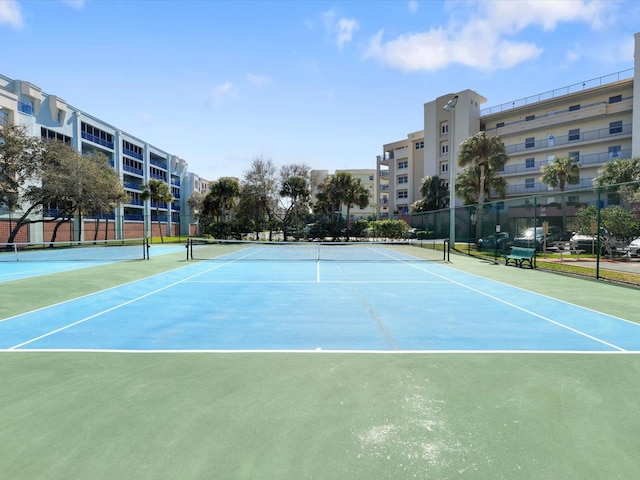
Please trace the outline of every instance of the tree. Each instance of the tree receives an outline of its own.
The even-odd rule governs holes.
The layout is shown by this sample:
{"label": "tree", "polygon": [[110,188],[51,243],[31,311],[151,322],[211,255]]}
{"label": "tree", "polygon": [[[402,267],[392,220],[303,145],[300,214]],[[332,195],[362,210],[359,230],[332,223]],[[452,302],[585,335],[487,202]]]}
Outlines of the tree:
{"label": "tree", "polygon": [[168,203],[173,201],[173,197],[169,186],[166,182],[156,179],[152,179],[146,184],[142,185],[142,190],[140,196],[141,200],[145,201],[150,200],[153,207],[155,203],[156,219],[157,221],[162,244],[164,242],[159,209],[161,203]]}
{"label": "tree", "polygon": [[362,184],[361,180],[358,178],[351,177],[346,184],[345,189],[344,200],[343,200],[346,207],[347,227],[346,232],[346,241],[349,241],[351,225],[350,218],[350,211],[352,207],[356,206],[361,209],[367,207],[369,203],[369,192]]}
{"label": "tree", "polygon": [[235,178],[223,177],[211,184],[209,192],[204,197],[202,204],[202,209],[200,215],[200,223],[204,225],[205,233],[214,233],[216,236],[227,237],[231,234],[231,222],[232,214],[241,190],[240,185]]}
{"label": "tree", "polygon": [[21,226],[28,222],[28,216],[42,204],[38,201],[32,205],[24,195],[37,186],[42,172],[42,154],[44,150],[44,145],[40,138],[29,136],[25,127],[7,123],[0,124],[0,208],[8,210],[11,220],[11,214],[22,208],[18,226],[13,228],[10,223],[9,227],[11,231],[8,242],[12,243]]}
{"label": "tree", "polygon": [[338,172],[334,175],[326,177],[320,186],[315,207],[316,212],[329,217],[333,236],[335,238],[339,235],[342,224],[341,218],[336,217],[336,213],[340,211],[342,205],[346,206],[347,214],[347,242],[349,238],[348,225],[350,210],[355,204],[364,209],[368,204],[369,196],[368,192],[359,179],[354,178],[349,172]]}
{"label": "tree", "polygon": [[272,160],[259,157],[253,160],[250,169],[245,173],[242,184],[243,197],[246,199],[251,196],[251,202],[253,206],[253,218],[254,228],[257,234],[266,227],[269,229],[269,239],[272,240],[272,233],[275,226],[275,219],[277,206],[278,190],[278,183],[276,175],[276,168]]}
{"label": "tree", "polygon": [[488,178],[492,180],[497,177],[499,172],[508,160],[504,145],[498,136],[488,137],[485,132],[481,132],[465,140],[460,146],[460,150],[458,156],[458,162],[461,167],[470,167],[479,169],[479,186],[477,202],[481,208],[484,203],[487,196],[486,192],[490,192],[492,186],[491,182],[487,182]]}
{"label": "tree", "polygon": [[[309,199],[310,193],[309,187],[305,178],[297,176],[289,176],[282,184],[280,191],[280,196],[291,199],[289,206],[286,211],[284,218],[285,231],[287,225],[292,224],[294,228],[296,240],[298,239],[300,223],[299,214],[300,210],[304,211]],[[284,238],[286,242],[286,232]]]}
{"label": "tree", "polygon": [[635,158],[631,159],[626,159],[606,162],[600,170],[598,175],[593,181],[594,185],[598,187],[640,181],[640,158]]}
{"label": "tree", "polygon": [[442,179],[437,176],[427,176],[422,179],[420,187],[420,192],[422,199],[415,202],[411,207],[412,212],[416,213],[443,209],[448,207],[449,201],[449,191],[444,179]]}
{"label": "tree", "polygon": [[576,158],[567,156],[569,157],[556,157],[548,164],[542,166],[541,171],[542,176],[541,181],[553,188],[559,188],[561,192],[562,212],[562,223],[563,231],[566,231],[566,201],[564,193],[567,185],[578,184],[580,180],[579,168]]}
{"label": "tree", "polygon": [[[461,167],[468,168],[468,172],[462,172],[457,175],[455,189],[456,193],[460,192],[469,199],[474,196],[471,188],[473,183],[477,188],[477,212],[479,225],[483,224],[484,202],[490,197],[492,189],[498,192],[502,198],[506,192],[506,183],[499,173],[508,160],[504,145],[498,136],[488,137],[485,132],[480,132],[461,143],[457,161]],[[467,182],[465,184],[458,186],[458,181]]]}
{"label": "tree", "polygon": [[635,211],[640,217],[640,211],[638,211],[640,204],[640,158],[632,158],[607,162],[600,170],[598,175],[593,182],[596,187],[610,187],[613,193],[617,194],[621,206]]}

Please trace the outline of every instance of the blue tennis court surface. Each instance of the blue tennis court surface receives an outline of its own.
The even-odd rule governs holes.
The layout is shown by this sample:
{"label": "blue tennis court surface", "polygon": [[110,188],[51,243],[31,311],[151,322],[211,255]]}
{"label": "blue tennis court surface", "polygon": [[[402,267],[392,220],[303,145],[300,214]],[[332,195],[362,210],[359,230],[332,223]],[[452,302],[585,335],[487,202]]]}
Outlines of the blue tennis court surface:
{"label": "blue tennis court surface", "polygon": [[219,260],[193,263],[169,272],[0,321],[0,350],[117,350],[140,351],[271,350],[404,351],[562,351],[605,352],[640,351],[640,325],[453,269],[444,264],[428,262],[250,261]]}
{"label": "blue tennis court surface", "polygon": [[[47,261],[4,261],[0,262],[0,283],[22,279],[91,267],[124,260],[118,259],[100,258],[100,255],[94,255],[93,260],[73,260],[73,249],[70,254],[66,259],[64,255],[52,255],[51,259]],[[154,245],[149,249],[150,255],[156,256],[179,252],[184,252],[184,246],[166,244],[168,245]]]}

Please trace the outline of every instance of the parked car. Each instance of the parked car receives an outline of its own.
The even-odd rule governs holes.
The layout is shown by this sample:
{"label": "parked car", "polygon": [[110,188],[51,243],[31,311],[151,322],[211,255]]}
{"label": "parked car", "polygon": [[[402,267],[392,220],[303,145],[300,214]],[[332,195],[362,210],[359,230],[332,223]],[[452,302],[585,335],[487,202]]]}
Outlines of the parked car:
{"label": "parked car", "polygon": [[498,250],[503,252],[507,252],[513,244],[513,239],[510,233],[506,232],[499,232],[499,233],[490,235],[485,238],[478,239],[476,243],[478,250]]}
{"label": "parked car", "polygon": [[629,249],[629,256],[631,257],[635,257],[640,256],[640,237],[638,237],[631,242],[628,247]]}
{"label": "parked car", "polygon": [[[590,254],[595,254],[598,247],[598,237],[595,235],[589,235],[578,233],[574,233],[570,239],[571,242],[576,244],[577,248],[584,250],[585,253]],[[600,235],[600,242],[601,254],[604,250],[605,235]]]}
{"label": "parked car", "polygon": [[561,241],[563,238],[563,233],[561,228],[553,226],[549,226],[547,236],[543,235],[543,227],[529,227],[514,238],[514,245],[522,247],[535,248],[538,250],[543,250],[545,241],[547,246],[552,246],[553,242]]}

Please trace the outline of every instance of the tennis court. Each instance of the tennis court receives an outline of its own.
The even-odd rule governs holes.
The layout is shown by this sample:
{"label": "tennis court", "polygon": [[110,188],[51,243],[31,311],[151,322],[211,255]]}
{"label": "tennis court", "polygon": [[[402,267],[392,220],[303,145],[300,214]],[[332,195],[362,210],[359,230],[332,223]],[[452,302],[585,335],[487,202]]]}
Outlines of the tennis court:
{"label": "tennis court", "polygon": [[184,247],[169,249],[148,261],[114,262],[5,281],[0,294],[0,379],[6,387],[0,395],[1,443],[12,446],[0,466],[18,478],[92,478],[628,478],[640,468],[635,452],[640,445],[640,420],[635,412],[640,368],[640,328],[637,290],[498,265],[457,256],[448,264],[438,252],[413,247],[378,245],[277,246],[255,245],[195,246],[192,257],[208,260],[186,260]]}

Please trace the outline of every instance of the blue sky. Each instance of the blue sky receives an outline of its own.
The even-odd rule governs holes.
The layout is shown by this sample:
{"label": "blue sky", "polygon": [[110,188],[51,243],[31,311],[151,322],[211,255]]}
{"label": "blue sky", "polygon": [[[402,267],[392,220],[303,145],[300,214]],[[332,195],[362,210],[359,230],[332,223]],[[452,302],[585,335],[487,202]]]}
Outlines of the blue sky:
{"label": "blue sky", "polygon": [[190,170],[212,180],[225,176],[241,177],[256,157],[274,160],[274,164],[305,163],[315,169],[374,168],[383,144],[405,138],[408,133],[423,129],[423,104],[445,94],[471,88],[488,99],[488,107],[633,68],[633,35],[640,30],[640,1],[549,1],[302,1],[0,0],[0,74],[31,82],[80,109],[186,160]]}

